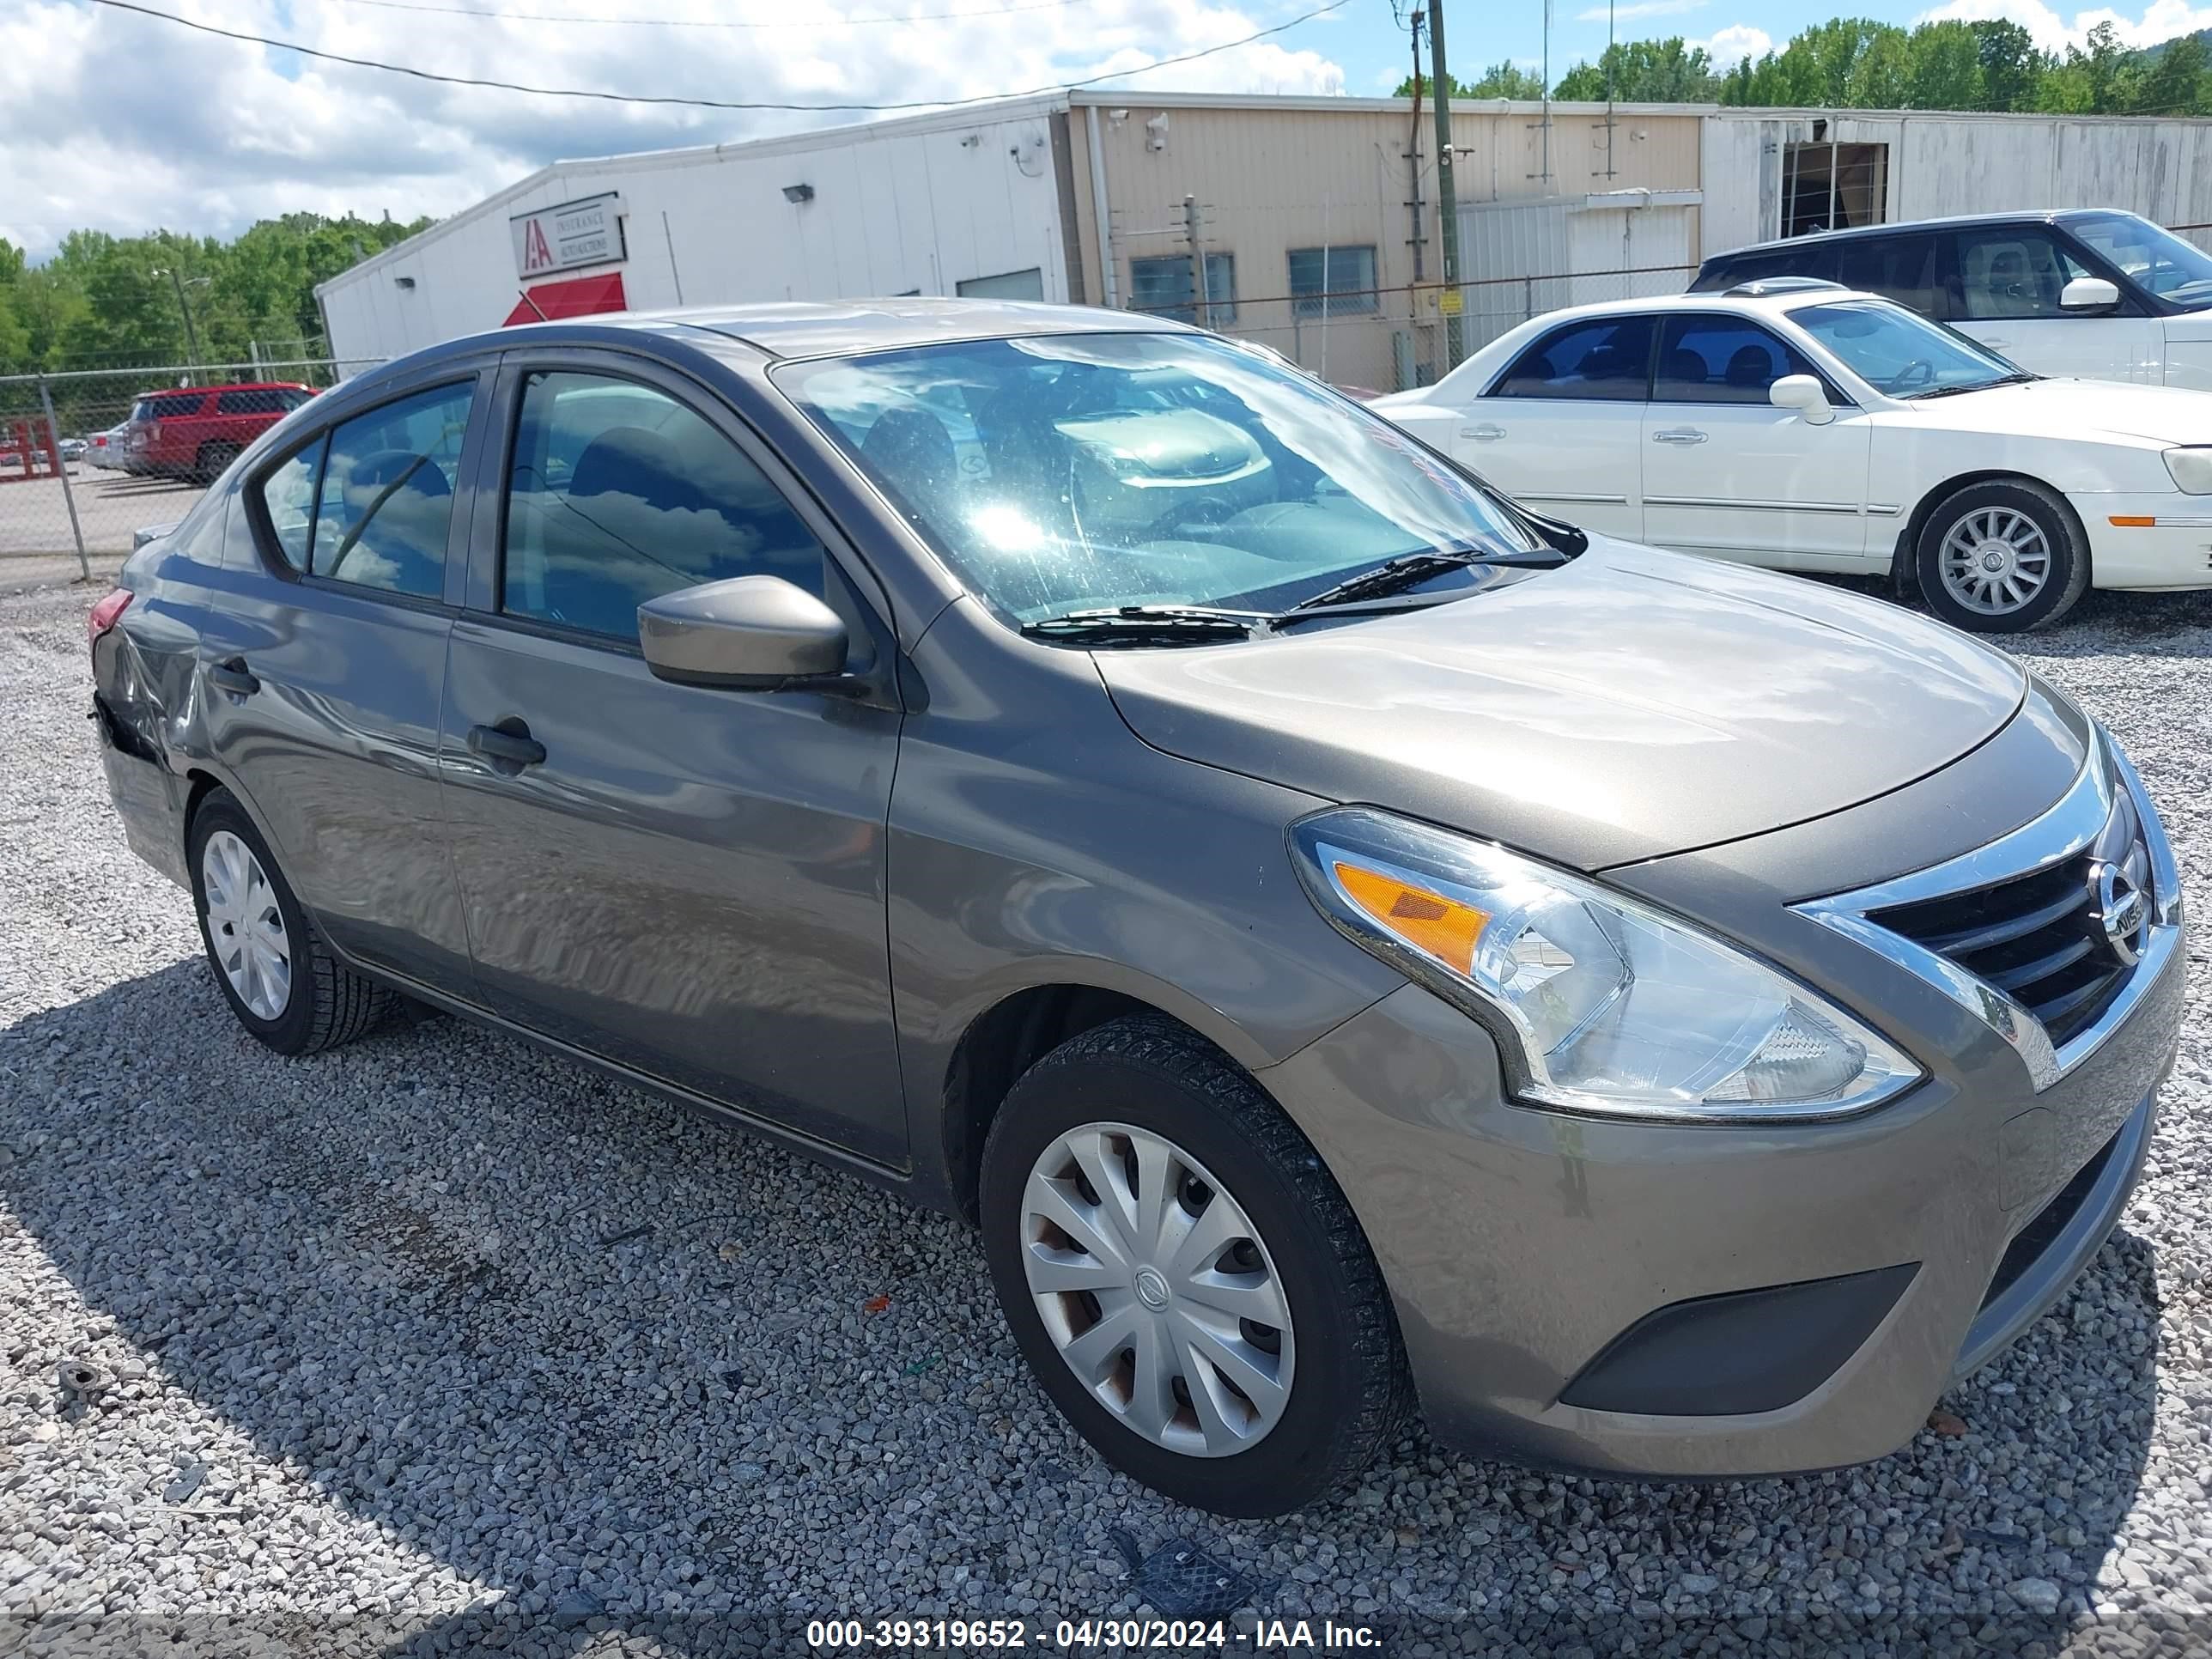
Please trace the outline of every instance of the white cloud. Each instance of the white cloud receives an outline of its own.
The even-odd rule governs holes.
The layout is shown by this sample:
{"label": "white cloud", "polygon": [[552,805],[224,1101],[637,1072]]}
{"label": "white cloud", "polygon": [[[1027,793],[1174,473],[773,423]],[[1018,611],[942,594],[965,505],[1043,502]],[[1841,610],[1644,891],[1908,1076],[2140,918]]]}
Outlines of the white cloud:
{"label": "white cloud", "polygon": [[1755,27],[1739,24],[1723,28],[1711,37],[1686,43],[1692,46],[1704,47],[1717,68],[1727,70],[1745,59],[1761,58],[1773,49],[1773,41],[1767,33]]}
{"label": "white cloud", "polygon": [[1709,0],[1625,0],[1610,10],[1604,4],[1592,7],[1577,14],[1577,21],[1585,22],[1626,21],[1634,19],[1677,15],[1701,9]]}
{"label": "white cloud", "polygon": [[2181,0],[2153,0],[2138,19],[2104,7],[2075,12],[2070,22],[2041,0],[1949,0],[1948,3],[1920,15],[1916,22],[1945,20],[2014,21],[2027,28],[2039,47],[2053,52],[2083,45],[2090,30],[2100,23],[2110,22],[2120,44],[2130,48],[2149,46],[2212,26],[2212,7],[2194,7]]}
{"label": "white cloud", "polygon": [[[709,111],[551,99],[435,83],[301,58],[69,0],[21,0],[7,8],[0,103],[23,118],[0,124],[0,167],[11,185],[0,201],[0,234],[39,257],[78,227],[132,234],[159,227],[224,235],[284,210],[448,215],[554,160],[718,142],[866,119],[864,114]],[[1227,0],[1082,0],[1070,6],[992,11],[980,0],[635,0],[635,15],[769,25],[756,28],[532,24],[431,15],[332,0],[173,0],[173,10],[221,27],[456,76],[712,100],[882,102],[985,95],[1070,81],[1238,40],[1274,21]],[[1333,94],[1344,90],[1340,64],[1277,38],[1111,83],[1138,88]],[[908,26],[840,27],[837,20],[906,10],[975,15]]]}

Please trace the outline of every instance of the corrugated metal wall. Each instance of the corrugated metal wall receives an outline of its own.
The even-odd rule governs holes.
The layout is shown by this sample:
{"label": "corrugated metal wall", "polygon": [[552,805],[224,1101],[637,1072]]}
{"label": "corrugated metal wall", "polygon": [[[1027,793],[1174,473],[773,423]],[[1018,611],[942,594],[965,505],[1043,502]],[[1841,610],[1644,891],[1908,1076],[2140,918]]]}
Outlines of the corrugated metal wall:
{"label": "corrugated metal wall", "polygon": [[1800,112],[1729,112],[1710,117],[1705,125],[1703,170],[1706,180],[1705,253],[1718,252],[1780,234],[1778,179],[1784,145],[1814,139],[1888,145],[1889,164],[1885,218],[1890,222],[2019,209],[2111,207],[2130,210],[2165,224],[2212,223],[2212,122],[2106,118],[1860,112],[1826,117]]}

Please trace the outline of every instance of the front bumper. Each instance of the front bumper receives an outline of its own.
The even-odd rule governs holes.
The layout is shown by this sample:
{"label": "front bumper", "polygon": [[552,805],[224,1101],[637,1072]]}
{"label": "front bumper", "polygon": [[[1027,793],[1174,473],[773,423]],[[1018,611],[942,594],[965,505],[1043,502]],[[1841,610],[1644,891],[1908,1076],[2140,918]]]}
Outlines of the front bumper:
{"label": "front bumper", "polygon": [[[2139,1174],[2182,1018],[2187,957],[2178,898],[2158,939],[2092,1039],[2057,1050],[2021,1041],[2002,996],[1978,1000],[1814,919],[1802,895],[1774,887],[1753,899],[1762,866],[1832,869],[1808,851],[1850,842],[1847,825],[1818,824],[1613,873],[1620,885],[1692,914],[1714,915],[1713,893],[1728,890],[1767,919],[1732,927],[1794,973],[1887,1020],[1930,1068],[1920,1086],[1883,1108],[1832,1123],[1692,1126],[1570,1116],[1507,1100],[1496,1049],[1483,1028],[1423,988],[1407,986],[1261,1077],[1335,1172],[1382,1266],[1431,1428],[1441,1440],[1553,1467],[1620,1474],[1724,1478],[1834,1467],[1884,1455],[1908,1440],[1948,1384],[1994,1357],[2071,1285],[2115,1224]],[[1960,783],[1942,774],[1883,800],[1879,813],[1909,819]],[[2033,736],[2025,731],[1986,746],[2000,757]],[[2179,890],[2160,840],[2167,892]]]}
{"label": "front bumper", "polygon": [[2212,496],[2189,495],[2177,491],[2138,495],[2111,494],[2085,495],[2069,498],[2081,516],[2092,546],[2092,585],[2100,589],[2191,590],[2212,587]]}
{"label": "front bumper", "polygon": [[[1517,1106],[1504,1098],[1496,1051],[1475,1024],[1419,987],[1406,987],[1290,1060],[1261,1078],[1315,1141],[1360,1218],[1389,1285],[1430,1430],[1445,1443],[1594,1474],[1713,1477],[1796,1472],[1875,1459],[1905,1443],[1952,1381],[1993,1357],[2068,1289],[2117,1222],[2140,1171],[2180,1017],[2185,952],[2172,957],[2127,1025],[2079,1069],[2044,1094],[1974,1099],[1934,1080],[1893,1107],[1841,1124],[1731,1129],[1578,1119]],[[1560,1398],[1612,1343],[1651,1314],[1684,1302],[1908,1267],[1900,1292],[1862,1342],[1802,1396],[1773,1410],[1699,1415],[1589,1409]],[[2061,1217],[2045,1217],[2077,1170],[2050,1171],[2052,1146],[2087,1140],[2102,1158],[2098,1176]],[[1990,1294],[2016,1234],[2035,1248],[2006,1288]],[[2050,1119],[2045,1136],[2008,1127],[2026,1114]],[[1716,1384],[1735,1355],[1713,1353]]]}

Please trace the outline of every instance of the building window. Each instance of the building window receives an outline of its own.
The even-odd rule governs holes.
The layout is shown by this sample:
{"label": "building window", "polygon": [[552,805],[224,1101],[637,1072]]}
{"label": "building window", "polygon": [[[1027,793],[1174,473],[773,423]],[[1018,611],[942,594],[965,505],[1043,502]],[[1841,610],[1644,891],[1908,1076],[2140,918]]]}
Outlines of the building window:
{"label": "building window", "polygon": [[1042,301],[1045,298],[1041,268],[1028,269],[961,281],[955,285],[958,297],[973,297],[1013,301]]}
{"label": "building window", "polygon": [[1784,160],[1783,236],[1789,237],[1885,222],[1888,149],[1887,144],[1811,142],[1787,144]]}
{"label": "building window", "polygon": [[1376,286],[1376,250],[1373,245],[1291,249],[1288,255],[1289,280],[1295,315],[1301,317],[1330,317],[1376,313],[1380,308]]}
{"label": "building window", "polygon": [[1131,262],[1131,309],[1164,315],[1218,329],[1236,321],[1234,257],[1225,252],[1208,252],[1204,256],[1206,289],[1203,317],[1200,316],[1193,289],[1191,255],[1133,258]]}

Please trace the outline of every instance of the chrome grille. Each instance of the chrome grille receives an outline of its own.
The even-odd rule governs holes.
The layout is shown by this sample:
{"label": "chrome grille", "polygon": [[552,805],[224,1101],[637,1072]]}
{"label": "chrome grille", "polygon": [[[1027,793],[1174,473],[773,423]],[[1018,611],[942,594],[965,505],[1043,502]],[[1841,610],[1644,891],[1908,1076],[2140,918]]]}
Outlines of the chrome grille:
{"label": "chrome grille", "polygon": [[[2041,1023],[2055,1048],[2094,1023],[2124,988],[2144,947],[2152,917],[2150,860],[2133,806],[2122,792],[2101,833],[2087,846],[2056,863],[1980,887],[1867,913],[1869,920],[1943,957],[2020,1003]],[[2130,890],[2143,896],[2130,926],[2124,916],[2118,935],[2106,925],[2111,894]],[[2121,879],[2105,885],[2108,868]]]}

